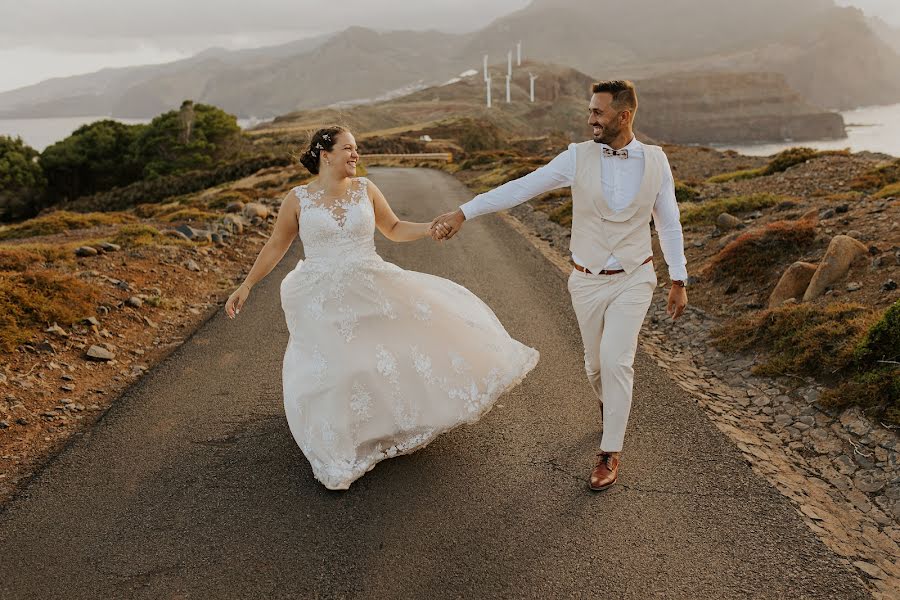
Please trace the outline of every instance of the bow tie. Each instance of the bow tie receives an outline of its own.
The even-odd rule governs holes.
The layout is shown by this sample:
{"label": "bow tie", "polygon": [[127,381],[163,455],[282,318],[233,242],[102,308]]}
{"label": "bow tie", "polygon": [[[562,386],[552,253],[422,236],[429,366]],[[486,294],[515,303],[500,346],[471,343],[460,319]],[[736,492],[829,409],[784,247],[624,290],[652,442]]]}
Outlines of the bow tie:
{"label": "bow tie", "polygon": [[604,146],[603,151],[603,155],[607,157],[618,157],[622,159],[628,159],[628,149],[614,150]]}

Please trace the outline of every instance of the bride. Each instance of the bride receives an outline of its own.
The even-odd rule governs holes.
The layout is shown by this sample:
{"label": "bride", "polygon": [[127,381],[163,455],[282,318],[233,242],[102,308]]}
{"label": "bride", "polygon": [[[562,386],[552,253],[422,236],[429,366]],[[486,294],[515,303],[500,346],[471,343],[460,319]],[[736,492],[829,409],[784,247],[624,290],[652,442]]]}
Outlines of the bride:
{"label": "bride", "polygon": [[488,306],[466,289],[446,279],[402,269],[383,260],[374,250],[374,228],[393,242],[410,242],[431,236],[430,224],[399,221],[375,183],[355,175],[359,156],[354,137],[346,128],[330,127],[316,131],[300,160],[317,178],[306,185],[294,188],[284,197],[273,232],[244,281],[228,299],[224,310],[231,319],[240,313],[254,285],[266,276],[283,257],[299,232],[306,257],[281,282],[281,300],[290,335],[283,363],[284,406],[290,430],[312,467],[315,477],[330,489],[346,489],[381,460],[416,451],[458,424],[475,422],[490,409],[499,396],[522,380],[538,361],[539,353],[511,338]]}

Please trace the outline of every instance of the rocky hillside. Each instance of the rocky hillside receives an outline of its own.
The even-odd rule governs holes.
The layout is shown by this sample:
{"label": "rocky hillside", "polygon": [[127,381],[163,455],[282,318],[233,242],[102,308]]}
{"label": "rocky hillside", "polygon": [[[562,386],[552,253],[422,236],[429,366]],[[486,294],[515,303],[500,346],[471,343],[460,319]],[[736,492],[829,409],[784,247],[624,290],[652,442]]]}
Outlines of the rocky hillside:
{"label": "rocky hillside", "polygon": [[[610,0],[536,0],[526,8],[498,20],[478,32],[462,35],[433,32],[376,32],[358,26],[332,35],[269,48],[236,52],[215,51],[166,65],[106,70],[89,75],[59,79],[0,94],[0,116],[24,117],[111,114],[120,117],[151,117],[187,98],[221,107],[240,116],[266,117],[343,101],[372,98],[416,84],[435,85],[480,65],[483,52],[499,63],[518,40],[526,40],[525,54],[532,59],[567,65],[598,78],[626,77],[636,79],[687,71],[775,72],[784,75],[789,85],[814,105],[837,108],[900,102],[900,59],[889,31],[866,19],[859,10],[836,8],[831,0],[799,0],[787,4],[774,0],[724,4],[715,0],[649,0],[622,10]],[[615,24],[592,21],[605,14],[616,14]]]}
{"label": "rocky hillside", "polygon": [[[367,138],[396,133],[398,127],[437,137],[428,127],[448,118],[470,118],[492,123],[507,136],[520,137],[560,134],[572,141],[581,141],[588,136],[586,109],[593,78],[574,69],[528,61],[514,73],[511,95],[514,102],[505,104],[505,78],[495,77],[493,84],[494,108],[485,108],[484,83],[480,76],[469,77],[448,85],[436,86],[390,101],[345,110],[329,109],[296,112],[280,117],[250,133],[259,136],[274,132],[282,141],[286,132],[292,130],[298,133],[296,141],[301,141],[306,131],[330,122],[343,122]],[[640,103],[636,124],[644,137],[676,143],[759,141],[791,139],[800,140],[845,137],[842,116],[812,106],[786,84],[782,76],[774,74],[741,74],[707,73],[654,78],[637,81]],[[529,103],[529,73],[536,74],[536,103]]]}

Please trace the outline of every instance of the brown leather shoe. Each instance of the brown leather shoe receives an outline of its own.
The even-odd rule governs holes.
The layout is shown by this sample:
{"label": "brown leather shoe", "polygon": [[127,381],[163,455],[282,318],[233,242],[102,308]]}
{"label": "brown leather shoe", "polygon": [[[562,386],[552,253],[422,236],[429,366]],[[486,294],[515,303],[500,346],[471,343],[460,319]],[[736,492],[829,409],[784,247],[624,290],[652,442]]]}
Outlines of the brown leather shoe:
{"label": "brown leather shoe", "polygon": [[619,458],[610,453],[600,452],[597,456],[597,463],[591,473],[589,484],[590,489],[594,491],[601,491],[606,489],[616,483],[618,475]]}

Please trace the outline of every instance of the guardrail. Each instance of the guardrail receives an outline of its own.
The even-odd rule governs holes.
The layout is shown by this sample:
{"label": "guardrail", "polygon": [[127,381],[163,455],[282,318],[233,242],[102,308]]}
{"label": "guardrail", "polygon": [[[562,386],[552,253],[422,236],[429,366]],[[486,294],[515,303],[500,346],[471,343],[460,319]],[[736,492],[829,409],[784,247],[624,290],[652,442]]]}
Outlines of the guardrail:
{"label": "guardrail", "polygon": [[361,160],[392,159],[432,160],[437,160],[449,163],[453,161],[453,154],[448,152],[449,153],[421,153],[399,154],[364,154],[360,155]]}

